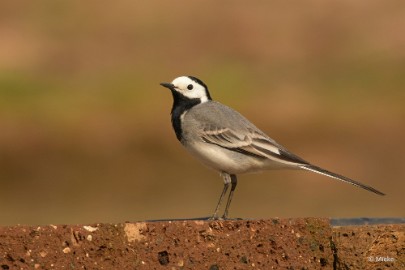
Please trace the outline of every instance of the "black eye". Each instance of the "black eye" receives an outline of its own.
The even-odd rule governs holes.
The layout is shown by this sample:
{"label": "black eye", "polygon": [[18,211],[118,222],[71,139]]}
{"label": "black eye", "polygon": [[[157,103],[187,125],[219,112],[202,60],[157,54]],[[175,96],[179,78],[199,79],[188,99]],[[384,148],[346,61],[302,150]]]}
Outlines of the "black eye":
{"label": "black eye", "polygon": [[193,85],[191,84],[190,83],[187,87],[188,90],[192,90],[193,89]]}

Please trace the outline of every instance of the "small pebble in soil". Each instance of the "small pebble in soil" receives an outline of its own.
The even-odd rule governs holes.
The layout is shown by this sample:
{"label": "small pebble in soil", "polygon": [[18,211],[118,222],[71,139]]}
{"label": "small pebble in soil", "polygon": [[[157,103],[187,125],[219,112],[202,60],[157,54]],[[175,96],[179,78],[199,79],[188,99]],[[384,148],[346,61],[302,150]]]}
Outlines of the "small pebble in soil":
{"label": "small pebble in soil", "polygon": [[158,253],[158,260],[161,265],[167,265],[169,262],[169,256],[167,251],[163,251]]}

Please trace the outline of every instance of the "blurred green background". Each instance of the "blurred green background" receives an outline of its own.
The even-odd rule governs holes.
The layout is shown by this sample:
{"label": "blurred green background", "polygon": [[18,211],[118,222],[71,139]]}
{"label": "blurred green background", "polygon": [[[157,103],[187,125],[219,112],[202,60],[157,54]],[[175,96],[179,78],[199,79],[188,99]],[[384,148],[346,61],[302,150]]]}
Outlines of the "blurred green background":
{"label": "blurred green background", "polygon": [[319,175],[301,171],[273,171],[249,175],[241,175],[230,213],[233,217],[256,218],[315,216],[338,217],[378,217],[405,216],[405,162],[405,1],[272,1],[226,1],[222,3],[215,1],[50,1],[3,1],[0,5],[0,224],[24,224],[117,222],[149,219],[202,217],[212,214],[223,185],[219,174],[206,168],[189,156],[176,139],[170,123],[171,93],[158,84],[182,75],[195,75],[208,84],[213,98],[238,110],[277,141],[308,161],[371,185],[388,194],[382,197]]}

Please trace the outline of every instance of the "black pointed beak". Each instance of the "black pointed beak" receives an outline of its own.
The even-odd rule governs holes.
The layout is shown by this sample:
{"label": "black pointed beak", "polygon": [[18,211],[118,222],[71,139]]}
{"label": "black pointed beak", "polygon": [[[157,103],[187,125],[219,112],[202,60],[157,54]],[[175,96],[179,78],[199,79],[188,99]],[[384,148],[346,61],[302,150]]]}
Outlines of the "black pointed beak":
{"label": "black pointed beak", "polygon": [[174,86],[172,83],[160,83],[160,85],[171,90],[174,90],[175,87]]}

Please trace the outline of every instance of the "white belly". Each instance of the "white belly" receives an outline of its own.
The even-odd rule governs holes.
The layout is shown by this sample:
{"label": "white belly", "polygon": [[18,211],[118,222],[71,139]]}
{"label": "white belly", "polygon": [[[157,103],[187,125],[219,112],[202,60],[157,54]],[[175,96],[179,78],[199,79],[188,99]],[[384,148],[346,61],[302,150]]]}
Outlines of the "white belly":
{"label": "white belly", "polygon": [[195,156],[203,163],[207,166],[221,172],[225,172],[231,174],[238,174],[261,171],[267,169],[277,169],[289,167],[285,164],[273,161],[269,159],[263,159],[245,155],[241,153],[225,149],[216,145],[203,142],[196,143],[187,145],[186,149],[194,156]]}

